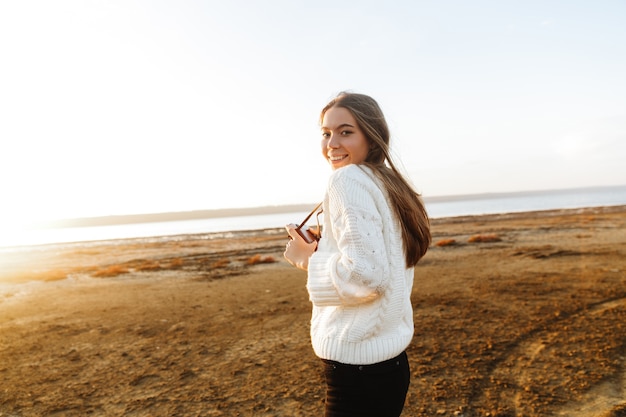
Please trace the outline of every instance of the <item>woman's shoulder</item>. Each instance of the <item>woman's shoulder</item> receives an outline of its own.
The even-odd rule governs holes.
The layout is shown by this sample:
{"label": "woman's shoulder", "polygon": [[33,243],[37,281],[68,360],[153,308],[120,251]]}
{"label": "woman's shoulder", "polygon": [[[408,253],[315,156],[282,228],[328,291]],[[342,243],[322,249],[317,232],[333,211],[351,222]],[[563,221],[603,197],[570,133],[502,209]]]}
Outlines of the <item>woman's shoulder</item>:
{"label": "woman's shoulder", "polygon": [[330,192],[338,193],[345,196],[356,195],[361,195],[364,193],[377,196],[375,198],[383,197],[382,190],[382,186],[378,181],[375,175],[369,167],[361,165],[352,164],[334,171],[329,179],[328,190]]}

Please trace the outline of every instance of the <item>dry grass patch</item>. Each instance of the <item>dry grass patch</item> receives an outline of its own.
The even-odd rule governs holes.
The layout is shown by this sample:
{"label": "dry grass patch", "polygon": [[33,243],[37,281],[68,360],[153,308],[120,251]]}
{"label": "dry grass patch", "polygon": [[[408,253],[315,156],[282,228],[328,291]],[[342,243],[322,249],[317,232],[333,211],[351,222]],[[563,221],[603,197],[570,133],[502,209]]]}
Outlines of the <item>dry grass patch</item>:
{"label": "dry grass patch", "polygon": [[247,265],[252,265],[268,263],[272,263],[276,262],[275,258],[272,256],[266,256],[264,257],[259,254],[256,254],[249,258],[246,262]]}
{"label": "dry grass patch", "polygon": [[94,272],[91,276],[98,278],[107,278],[114,277],[128,273],[130,271],[125,267],[121,265],[112,265]]}
{"label": "dry grass patch", "polygon": [[156,261],[146,260],[139,265],[134,269],[137,271],[154,271],[163,269],[163,267]]}
{"label": "dry grass patch", "polygon": [[183,259],[179,258],[173,258],[175,259],[171,259],[168,266],[169,269],[179,269],[183,267],[184,266],[184,262]]}
{"label": "dry grass patch", "polygon": [[457,244],[457,242],[455,239],[449,238],[447,239],[443,239],[438,241],[435,245],[438,247],[440,247],[453,246]]}
{"label": "dry grass patch", "polygon": [[499,242],[502,240],[498,235],[494,234],[478,234],[471,236],[468,240],[469,243],[482,243],[495,242]]}
{"label": "dry grass patch", "polygon": [[227,266],[231,263],[230,259],[226,258],[222,258],[212,263],[210,266],[213,269],[223,268]]}

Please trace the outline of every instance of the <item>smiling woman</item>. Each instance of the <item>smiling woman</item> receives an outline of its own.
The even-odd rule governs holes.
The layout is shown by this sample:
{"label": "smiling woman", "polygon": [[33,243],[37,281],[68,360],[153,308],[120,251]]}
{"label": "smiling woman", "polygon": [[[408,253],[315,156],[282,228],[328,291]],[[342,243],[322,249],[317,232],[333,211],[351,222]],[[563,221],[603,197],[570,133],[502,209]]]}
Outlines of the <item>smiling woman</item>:
{"label": "smiling woman", "polygon": [[284,256],[292,265],[307,272],[307,287],[313,307],[311,322],[311,338],[314,351],[323,363],[327,389],[325,417],[371,415],[400,416],[404,405],[410,379],[410,372],[406,351],[413,333],[412,309],[409,297],[413,283],[414,267],[426,252],[431,241],[430,223],[420,196],[397,169],[390,157],[390,132],[381,108],[372,97],[363,94],[343,92],[333,99],[321,110],[322,153],[334,172],[328,181],[323,204],[323,234],[318,241],[304,239],[293,224],[286,227],[291,239],[286,246]]}

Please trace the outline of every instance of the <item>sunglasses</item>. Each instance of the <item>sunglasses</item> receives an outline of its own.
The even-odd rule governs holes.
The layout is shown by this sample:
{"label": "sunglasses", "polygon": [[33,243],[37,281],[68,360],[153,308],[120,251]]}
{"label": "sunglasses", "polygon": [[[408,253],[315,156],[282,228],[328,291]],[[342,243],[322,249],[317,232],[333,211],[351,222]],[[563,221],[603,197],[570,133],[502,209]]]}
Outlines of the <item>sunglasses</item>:
{"label": "sunglasses", "polygon": [[[298,234],[308,243],[311,243],[320,239],[321,239],[321,230],[319,216],[323,213],[323,209],[321,209],[322,203],[319,203],[295,229]],[[317,210],[316,218],[317,226],[316,231],[306,226],[307,221],[311,218]]]}

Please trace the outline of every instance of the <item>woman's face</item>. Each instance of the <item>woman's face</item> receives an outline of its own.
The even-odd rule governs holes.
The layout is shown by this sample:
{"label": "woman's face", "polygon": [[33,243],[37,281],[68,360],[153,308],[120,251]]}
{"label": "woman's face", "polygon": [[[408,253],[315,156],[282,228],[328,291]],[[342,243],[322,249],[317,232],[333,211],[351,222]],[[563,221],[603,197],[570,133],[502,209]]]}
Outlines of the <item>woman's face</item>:
{"label": "woman's face", "polygon": [[364,162],[369,152],[369,145],[367,139],[358,126],[356,121],[348,109],[340,107],[332,107],[326,111],[323,117],[321,130],[322,134],[321,146],[323,155],[329,162],[333,170],[352,164],[359,164]]}

